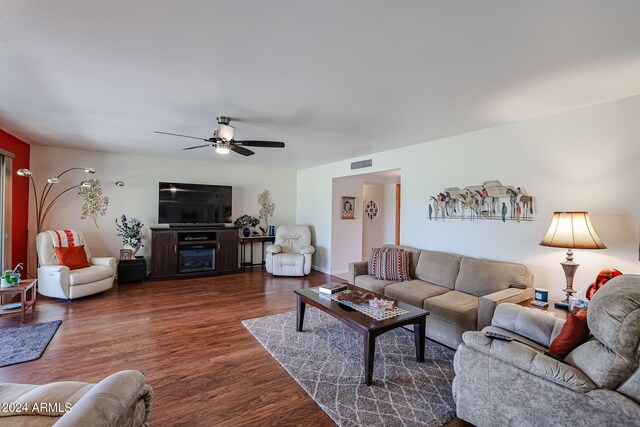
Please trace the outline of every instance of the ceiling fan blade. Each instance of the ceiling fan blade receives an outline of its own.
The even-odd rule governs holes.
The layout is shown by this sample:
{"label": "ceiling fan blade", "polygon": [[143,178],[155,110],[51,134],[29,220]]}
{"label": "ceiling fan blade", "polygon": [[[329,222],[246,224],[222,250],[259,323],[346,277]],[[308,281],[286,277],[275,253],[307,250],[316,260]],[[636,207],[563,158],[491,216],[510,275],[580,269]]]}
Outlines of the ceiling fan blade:
{"label": "ceiling fan blade", "polygon": [[183,150],[190,150],[198,148],[206,147],[211,146],[213,146],[213,144],[209,143],[211,144],[208,144],[196,146],[191,147],[183,148]]}
{"label": "ceiling fan blade", "polygon": [[285,148],[285,142],[269,141],[247,140],[242,141],[232,141],[234,142],[243,145],[241,146],[256,147],[279,148]]}
{"label": "ceiling fan blade", "polygon": [[195,139],[207,141],[207,139],[199,137],[190,136],[186,135],[171,133],[156,131],[154,131],[154,133],[168,135],[182,137]]}
{"label": "ceiling fan blade", "polygon": [[250,156],[256,153],[254,153],[254,152],[238,145],[231,144],[229,148],[233,151],[239,154],[246,156]]}

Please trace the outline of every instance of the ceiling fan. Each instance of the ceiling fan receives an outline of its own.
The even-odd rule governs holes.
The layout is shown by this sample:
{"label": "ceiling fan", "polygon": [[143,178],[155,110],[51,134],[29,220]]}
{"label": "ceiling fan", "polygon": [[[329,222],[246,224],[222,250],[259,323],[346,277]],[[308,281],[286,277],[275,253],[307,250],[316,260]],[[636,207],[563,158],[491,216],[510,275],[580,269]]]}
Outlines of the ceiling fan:
{"label": "ceiling fan", "polygon": [[232,151],[245,156],[250,156],[256,153],[244,147],[285,148],[285,142],[250,140],[241,140],[243,141],[234,140],[235,132],[235,127],[228,125],[231,120],[228,116],[220,116],[216,118],[219,126],[214,132],[213,136],[209,139],[191,136],[172,133],[156,131],[153,133],[196,139],[206,141],[207,144],[184,148],[183,150],[188,150],[205,147],[214,147],[217,153],[226,154]]}

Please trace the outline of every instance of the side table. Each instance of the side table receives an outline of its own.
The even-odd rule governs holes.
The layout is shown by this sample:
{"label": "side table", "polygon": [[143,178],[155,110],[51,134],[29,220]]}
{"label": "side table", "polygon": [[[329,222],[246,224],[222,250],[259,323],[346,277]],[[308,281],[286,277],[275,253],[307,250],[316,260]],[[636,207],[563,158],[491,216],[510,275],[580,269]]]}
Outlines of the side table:
{"label": "side table", "polygon": [[[254,237],[240,237],[239,239],[241,250],[241,262],[240,264],[241,268],[251,267],[256,266],[265,266],[265,242],[275,242],[275,236],[256,236]],[[261,243],[262,247],[261,256],[261,263],[254,263],[253,254],[253,243]],[[248,263],[246,260],[246,245],[249,244],[250,248],[250,260]]]}
{"label": "side table", "polygon": [[146,280],[146,261],[144,257],[142,257],[129,260],[120,260],[118,266],[118,284],[125,283],[140,282]]}
{"label": "side table", "polygon": [[0,309],[0,315],[3,315],[20,312],[21,316],[21,322],[25,322],[25,313],[28,308],[31,308],[34,315],[36,307],[36,296],[37,294],[36,289],[37,279],[28,279],[26,280],[21,280],[17,286],[6,288],[0,288],[0,296],[5,295],[19,295],[20,306],[12,309]]}
{"label": "side table", "polygon": [[535,299],[530,297],[530,299],[517,303],[522,306],[531,308],[552,313],[559,319],[566,319],[568,316],[568,310],[554,307],[554,301],[548,301],[548,306],[543,308],[535,306],[529,303]]}

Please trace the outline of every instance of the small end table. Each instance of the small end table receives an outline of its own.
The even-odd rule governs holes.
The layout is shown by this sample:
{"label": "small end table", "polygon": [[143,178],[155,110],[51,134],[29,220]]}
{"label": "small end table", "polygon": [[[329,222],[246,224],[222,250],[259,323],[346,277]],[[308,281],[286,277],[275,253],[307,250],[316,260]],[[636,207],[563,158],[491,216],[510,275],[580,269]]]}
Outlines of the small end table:
{"label": "small end table", "polygon": [[531,298],[526,300],[519,303],[518,304],[522,306],[536,309],[554,314],[556,318],[562,319],[566,319],[568,316],[568,310],[554,307],[554,301],[548,301],[548,306],[544,308],[535,306],[529,303],[535,299]]}
{"label": "small end table", "polygon": [[[241,268],[251,267],[256,266],[265,266],[265,242],[275,242],[275,236],[256,236],[254,237],[240,237],[239,240],[241,247]],[[260,263],[254,263],[253,256],[253,243],[261,243],[262,247],[261,255],[261,259],[262,259]],[[245,250],[248,243],[250,246],[250,261],[246,263],[246,255]]]}
{"label": "small end table", "polygon": [[0,288],[0,296],[5,295],[19,295],[20,307],[4,310],[0,310],[0,315],[3,315],[20,312],[21,316],[21,322],[25,322],[25,313],[28,308],[31,308],[34,315],[36,307],[36,296],[37,294],[36,289],[37,279],[28,279],[26,280],[21,280],[17,286],[5,288]]}
{"label": "small end table", "polygon": [[146,280],[146,262],[144,257],[141,257],[130,260],[120,260],[118,264],[118,284],[126,283],[139,282]]}

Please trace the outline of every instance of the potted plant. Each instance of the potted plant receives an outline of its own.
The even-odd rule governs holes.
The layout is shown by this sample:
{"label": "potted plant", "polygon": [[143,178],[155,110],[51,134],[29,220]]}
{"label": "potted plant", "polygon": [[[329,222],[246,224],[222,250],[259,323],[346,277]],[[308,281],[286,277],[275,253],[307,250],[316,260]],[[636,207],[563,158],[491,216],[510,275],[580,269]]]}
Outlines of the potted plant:
{"label": "potted plant", "polygon": [[234,225],[243,229],[243,237],[249,237],[251,233],[250,227],[252,228],[256,226],[260,223],[260,220],[252,216],[248,215],[244,215],[234,220]]}
{"label": "potted plant", "polygon": [[118,229],[118,236],[122,237],[123,247],[126,249],[131,249],[134,254],[144,245],[141,243],[142,237],[142,228],[144,225],[138,218],[128,218],[123,214],[120,219],[120,223],[118,223],[118,219],[115,220],[117,231]]}
{"label": "potted plant", "polygon": [[23,268],[23,264],[19,262],[13,270],[7,270],[3,272],[0,282],[0,287],[4,288],[17,286],[20,282],[21,272]]}

